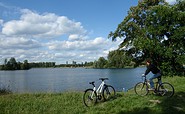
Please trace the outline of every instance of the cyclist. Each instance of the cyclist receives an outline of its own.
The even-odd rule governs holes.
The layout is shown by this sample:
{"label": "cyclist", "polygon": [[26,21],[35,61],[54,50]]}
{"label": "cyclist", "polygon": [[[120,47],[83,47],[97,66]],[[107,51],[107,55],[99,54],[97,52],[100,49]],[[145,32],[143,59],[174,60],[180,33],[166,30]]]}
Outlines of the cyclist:
{"label": "cyclist", "polygon": [[[149,60],[146,60],[147,69],[146,70],[144,75],[146,76],[150,71],[154,74],[153,76],[149,78],[150,84],[150,89],[148,90],[154,90],[154,84],[153,79],[157,78],[161,76],[161,71],[157,68],[158,67],[151,63],[151,60],[148,59]],[[163,83],[161,82],[163,81],[159,80],[159,84]]]}

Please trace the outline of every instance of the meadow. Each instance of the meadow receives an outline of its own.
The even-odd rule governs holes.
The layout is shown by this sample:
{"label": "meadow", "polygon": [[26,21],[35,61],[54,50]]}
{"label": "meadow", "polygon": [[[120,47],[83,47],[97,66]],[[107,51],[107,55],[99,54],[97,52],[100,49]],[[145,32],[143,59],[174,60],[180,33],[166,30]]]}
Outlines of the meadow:
{"label": "meadow", "polygon": [[127,92],[117,92],[116,96],[115,98],[108,101],[103,102],[103,101],[98,102],[95,106],[91,107],[86,107],[83,103],[82,99],[83,95],[83,92],[75,92],[69,91],[71,92],[53,93],[39,93],[29,94],[31,93],[18,94],[1,91],[0,96],[0,114],[137,114],[173,114],[175,113],[180,114],[184,114],[185,112],[185,77],[173,76],[175,77],[165,77],[164,76],[163,81],[171,83],[174,87],[175,89],[175,93],[173,97],[171,98],[166,98],[149,93],[149,95],[143,97],[136,95],[132,89]]}

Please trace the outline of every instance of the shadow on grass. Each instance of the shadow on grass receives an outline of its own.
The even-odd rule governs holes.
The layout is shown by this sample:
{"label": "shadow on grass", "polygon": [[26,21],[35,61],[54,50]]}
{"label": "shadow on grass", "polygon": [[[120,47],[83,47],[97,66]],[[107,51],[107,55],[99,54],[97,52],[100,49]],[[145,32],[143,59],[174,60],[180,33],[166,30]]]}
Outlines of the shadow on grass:
{"label": "shadow on grass", "polygon": [[[160,104],[159,102],[158,105],[159,109],[160,109],[162,110],[157,110],[157,112],[155,109],[155,113],[152,109],[152,108],[147,107],[141,108],[137,107],[139,108],[135,108],[131,111],[121,111],[117,114],[185,114],[185,92],[178,92],[176,93],[175,93],[173,97],[169,98],[163,98],[163,96],[160,100]],[[160,97],[162,96],[157,96]]]}
{"label": "shadow on grass", "polygon": [[[117,114],[152,114],[152,113],[151,109],[150,109],[146,107],[147,108],[139,109],[141,108],[136,108],[132,111],[124,112],[122,111]],[[156,113],[155,112],[155,114],[156,114]]]}
{"label": "shadow on grass", "polygon": [[110,102],[120,97],[123,97],[123,95],[119,93],[116,93],[116,95],[106,100],[102,100],[104,99],[102,97],[101,100],[97,100],[97,101],[96,105],[100,103],[106,102]]}
{"label": "shadow on grass", "polygon": [[177,92],[173,97],[164,99],[162,101],[160,104],[160,105],[162,108],[163,113],[170,114],[185,114],[185,92]]}

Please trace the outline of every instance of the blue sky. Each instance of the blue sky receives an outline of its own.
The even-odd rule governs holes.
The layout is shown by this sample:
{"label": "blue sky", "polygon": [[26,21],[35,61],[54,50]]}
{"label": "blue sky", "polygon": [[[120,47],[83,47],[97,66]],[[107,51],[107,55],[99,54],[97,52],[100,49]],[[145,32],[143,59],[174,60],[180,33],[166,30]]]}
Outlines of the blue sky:
{"label": "blue sky", "polygon": [[[129,10],[130,6],[136,6],[139,0],[51,0],[47,0],[43,1],[39,0],[0,0],[0,64],[2,64],[5,58],[13,57],[17,59],[16,60],[21,62],[26,59],[30,62],[39,62],[41,61],[46,62],[53,61],[58,64],[75,61],[79,63],[87,61],[87,62],[96,60],[100,57],[106,57],[109,51],[116,49],[121,41],[121,40],[114,42],[107,38],[110,31],[114,31],[118,25],[124,18]],[[168,2],[172,3],[176,0],[168,0]]]}

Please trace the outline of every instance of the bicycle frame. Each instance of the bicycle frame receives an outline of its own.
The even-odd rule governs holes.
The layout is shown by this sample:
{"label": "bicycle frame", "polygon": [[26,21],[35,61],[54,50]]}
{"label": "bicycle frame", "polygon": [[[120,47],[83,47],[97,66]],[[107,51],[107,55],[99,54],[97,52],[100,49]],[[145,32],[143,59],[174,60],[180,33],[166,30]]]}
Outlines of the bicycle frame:
{"label": "bicycle frame", "polygon": [[[102,82],[98,88],[99,89],[95,90],[97,94],[98,95],[102,93],[103,88],[105,84],[105,82],[103,80]],[[96,88],[95,87],[95,89],[96,89]]]}
{"label": "bicycle frame", "polygon": [[[147,90],[149,88],[150,84],[146,77],[147,76],[142,76],[144,77],[143,82],[147,87]],[[155,86],[155,90],[157,93],[158,88],[160,84],[159,85],[159,80],[158,78],[156,82],[154,82]]]}
{"label": "bicycle frame", "polygon": [[155,90],[158,90],[159,84],[160,86],[158,79],[155,83],[154,81],[155,86]]}
{"label": "bicycle frame", "polygon": [[101,95],[103,90],[103,88],[105,85],[105,81],[102,81],[97,90],[96,91],[96,87],[93,83],[93,91],[91,95],[91,98],[93,98],[95,91],[97,95]]}
{"label": "bicycle frame", "polygon": [[[147,86],[147,90],[149,88],[150,84],[146,77],[147,76],[142,76],[143,83]],[[143,80],[143,78],[144,78],[144,79]]]}

